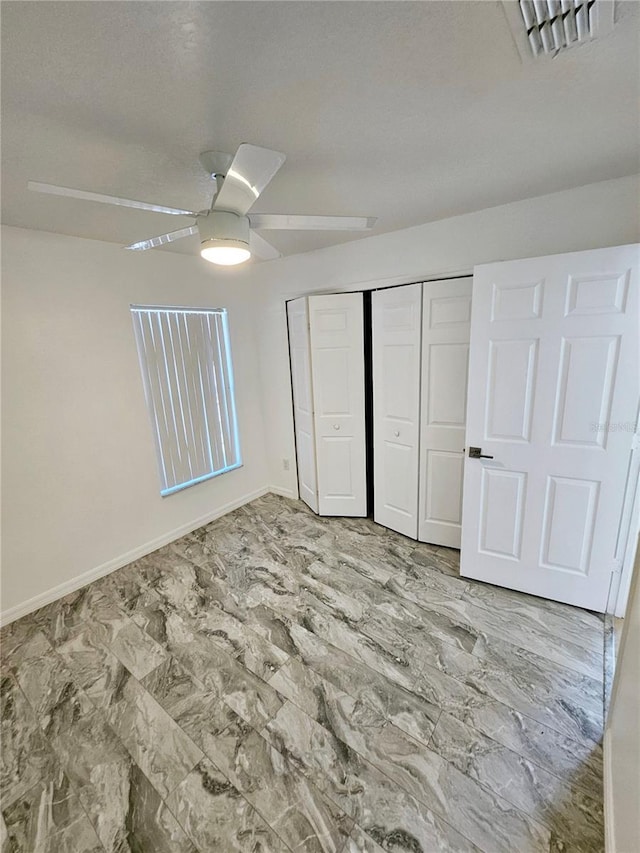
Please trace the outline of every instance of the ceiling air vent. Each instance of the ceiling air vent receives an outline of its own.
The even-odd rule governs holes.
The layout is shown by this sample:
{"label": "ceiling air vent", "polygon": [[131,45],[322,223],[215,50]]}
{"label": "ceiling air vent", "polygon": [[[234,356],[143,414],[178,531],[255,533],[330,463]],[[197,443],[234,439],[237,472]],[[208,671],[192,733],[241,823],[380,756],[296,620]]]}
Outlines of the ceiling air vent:
{"label": "ceiling air vent", "polygon": [[574,46],[589,42],[612,31],[614,20],[614,0],[536,0],[507,0],[503,4],[522,59],[528,61],[536,57],[545,55],[553,56]]}

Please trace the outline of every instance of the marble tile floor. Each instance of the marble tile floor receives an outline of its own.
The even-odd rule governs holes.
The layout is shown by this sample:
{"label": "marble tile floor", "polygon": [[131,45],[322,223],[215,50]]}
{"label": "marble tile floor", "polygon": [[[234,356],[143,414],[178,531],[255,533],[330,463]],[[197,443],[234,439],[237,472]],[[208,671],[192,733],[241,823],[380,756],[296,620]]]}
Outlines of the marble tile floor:
{"label": "marble tile floor", "polygon": [[604,689],[604,621],[595,614],[459,578],[457,551],[419,544],[362,519],[321,519],[300,503],[269,494],[138,561],[2,629],[2,690],[1,853],[125,853],[211,853],[284,851],[430,853],[437,851],[558,851],[584,853],[603,850],[602,738]]}

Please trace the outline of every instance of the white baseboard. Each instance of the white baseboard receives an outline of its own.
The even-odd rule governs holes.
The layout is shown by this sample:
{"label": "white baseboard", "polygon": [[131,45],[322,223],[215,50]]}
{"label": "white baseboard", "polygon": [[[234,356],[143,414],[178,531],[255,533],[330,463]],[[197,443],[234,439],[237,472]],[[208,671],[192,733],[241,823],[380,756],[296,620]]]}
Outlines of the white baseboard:
{"label": "white baseboard", "polygon": [[615,836],[614,810],[612,776],[610,730],[606,728],[604,733],[603,744],[604,796],[605,851],[605,853],[616,853]]}
{"label": "white baseboard", "polygon": [[297,491],[296,491],[278,486],[269,486],[267,491],[277,495],[292,499],[297,499],[298,497]]}
{"label": "white baseboard", "polygon": [[276,488],[264,487],[220,507],[212,512],[179,527],[161,536],[54,587],[0,613],[0,625],[5,625],[81,588],[94,581],[140,558],[210,522],[258,498],[271,491],[286,497],[293,497],[287,490],[280,490]]}

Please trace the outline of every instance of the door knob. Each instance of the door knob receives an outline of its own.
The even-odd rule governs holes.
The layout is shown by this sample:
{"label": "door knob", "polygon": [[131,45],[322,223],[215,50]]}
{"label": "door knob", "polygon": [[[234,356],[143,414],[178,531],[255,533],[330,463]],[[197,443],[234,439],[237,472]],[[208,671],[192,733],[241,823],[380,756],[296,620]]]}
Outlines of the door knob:
{"label": "door knob", "polygon": [[395,437],[399,437],[400,435],[400,431],[395,429],[394,434]]}
{"label": "door knob", "polygon": [[470,458],[485,458],[492,459],[495,458],[491,455],[482,454],[481,448],[477,447],[469,447],[469,451],[468,454]]}
{"label": "door knob", "polygon": [[340,429],[340,425],[338,424],[334,424],[333,426],[334,430],[338,430]]}

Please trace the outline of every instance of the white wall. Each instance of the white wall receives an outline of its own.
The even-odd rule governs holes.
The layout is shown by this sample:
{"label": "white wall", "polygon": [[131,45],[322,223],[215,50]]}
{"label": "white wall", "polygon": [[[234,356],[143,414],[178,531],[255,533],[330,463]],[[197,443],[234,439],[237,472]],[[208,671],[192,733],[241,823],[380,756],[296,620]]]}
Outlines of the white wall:
{"label": "white wall", "polygon": [[[267,481],[250,278],[250,269],[221,271],[199,258],[161,252],[130,253],[113,244],[6,227],[2,232],[3,340],[3,471],[2,494],[3,524],[2,607],[3,613],[105,564],[128,562],[127,555],[198,521],[266,486]],[[165,498],[160,498],[154,446],[143,393],[129,307],[131,303],[228,307],[244,467]]]}
{"label": "white wall", "polygon": [[[379,286],[471,272],[474,265],[487,262],[625,244],[638,241],[640,233],[640,182],[636,176],[591,185],[493,208],[318,251],[263,264],[255,268],[256,293],[263,296],[260,326],[262,386],[265,397],[265,431],[270,467],[270,483],[296,492],[295,452],[286,330],[285,300],[309,292],[366,289]],[[291,460],[290,471],[283,470],[284,458]],[[364,211],[379,215],[384,224],[384,211]]]}
{"label": "white wall", "polygon": [[640,613],[640,546],[636,552],[636,565],[624,624],[604,742],[605,774],[606,853],[636,853],[640,848]]}

